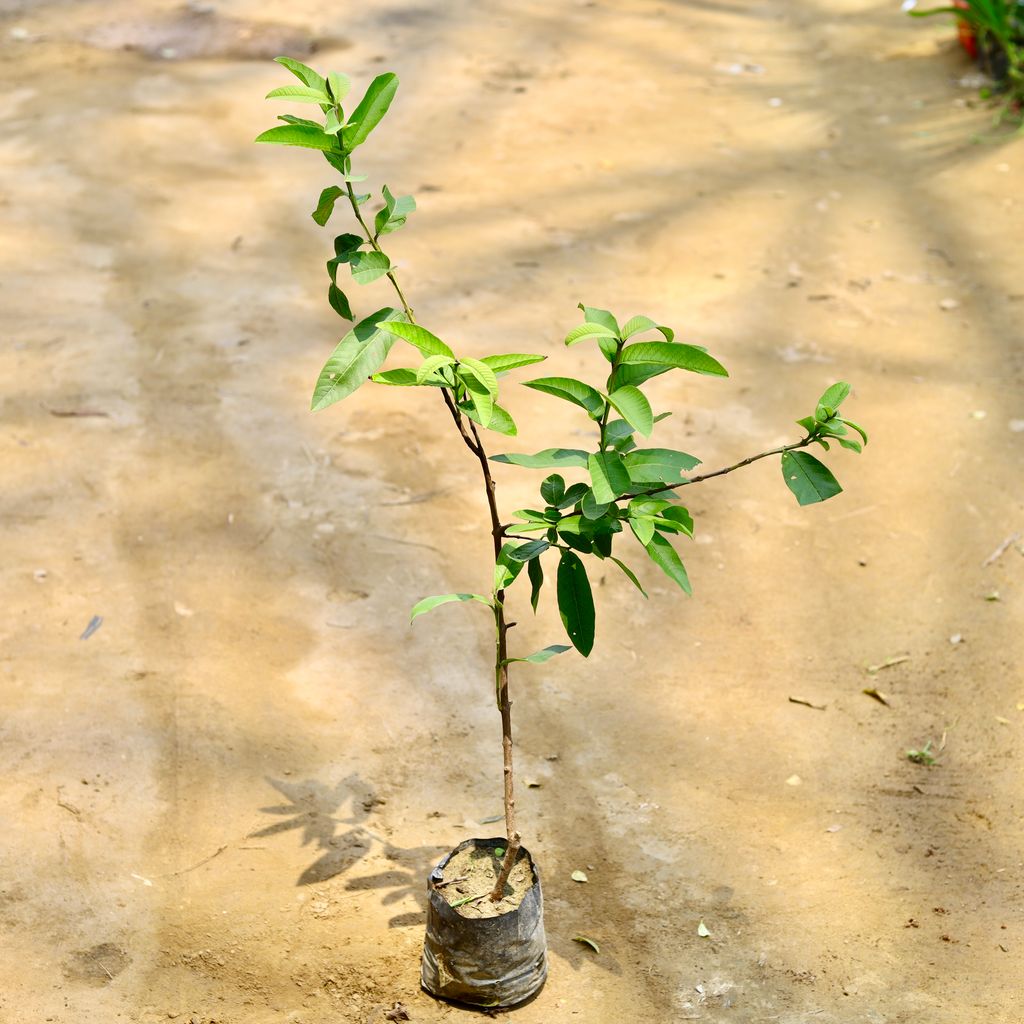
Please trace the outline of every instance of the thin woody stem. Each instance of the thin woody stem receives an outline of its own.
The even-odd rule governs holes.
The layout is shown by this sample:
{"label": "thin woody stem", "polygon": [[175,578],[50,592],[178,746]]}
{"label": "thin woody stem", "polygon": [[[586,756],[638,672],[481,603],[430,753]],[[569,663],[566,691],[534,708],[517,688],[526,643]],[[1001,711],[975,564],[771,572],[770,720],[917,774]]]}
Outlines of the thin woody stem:
{"label": "thin woody stem", "polygon": [[[500,899],[520,845],[520,835],[515,826],[515,806],[512,745],[511,708],[508,691],[507,636],[510,625],[506,620],[504,610],[504,589],[494,593],[494,608],[496,631],[495,656],[495,678],[497,702],[501,718],[503,759],[504,803],[508,847],[495,890],[491,894],[492,900]],[[490,469],[487,454],[475,424],[459,410],[453,389],[442,388],[442,396],[465,445],[478,458],[484,483],[488,508],[495,561],[500,555],[503,539],[503,531],[496,500],[495,485]],[[364,220],[351,182],[346,182],[346,190],[353,212],[369,243],[376,252],[382,252],[376,237]],[[389,270],[386,275],[394,290],[410,323],[415,323],[413,311],[404,294],[393,271]]]}
{"label": "thin woody stem", "polygon": [[618,500],[623,500],[652,495],[675,489],[727,474],[751,464],[763,458],[806,447],[815,441],[815,437],[809,435],[800,441],[792,444],[778,447],[746,458],[732,465],[704,474],[688,478],[679,483],[666,484],[653,488],[624,495]]}
{"label": "thin woody stem", "polygon": [[514,832],[509,836],[507,851],[494,887],[490,894],[491,901],[496,902],[501,899],[504,894],[504,890],[521,845],[521,837],[518,832]]}

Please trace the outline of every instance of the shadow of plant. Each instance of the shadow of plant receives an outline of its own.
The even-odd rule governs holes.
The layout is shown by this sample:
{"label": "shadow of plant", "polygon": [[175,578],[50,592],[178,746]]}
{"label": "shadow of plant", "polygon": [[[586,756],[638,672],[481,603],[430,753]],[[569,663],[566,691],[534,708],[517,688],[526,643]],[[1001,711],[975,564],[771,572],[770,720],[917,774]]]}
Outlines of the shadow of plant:
{"label": "shadow of plant", "polygon": [[419,911],[400,914],[389,920],[389,927],[422,925],[427,904],[426,878],[447,848],[439,846],[399,847],[367,826],[375,807],[384,803],[358,775],[351,774],[330,788],[317,780],[289,781],[267,778],[269,782],[288,802],[261,808],[262,813],[279,816],[282,820],[251,833],[250,838],[263,838],[300,829],[302,846],[313,845],[323,854],[302,872],[295,884],[302,886],[324,882],[350,871],[376,846],[386,859],[394,863],[393,869],[349,880],[345,886],[346,892],[381,891],[383,906],[397,904],[411,895],[419,905]]}
{"label": "shadow of plant", "polygon": [[367,854],[375,837],[363,825],[369,818],[374,806],[380,803],[371,790],[358,776],[353,774],[341,780],[332,789],[317,780],[294,782],[272,779],[266,780],[289,802],[261,808],[262,813],[280,816],[282,820],[250,834],[252,838],[270,836],[293,830],[302,830],[302,846],[313,844],[324,853],[300,875],[296,885],[302,886],[325,881],[345,872]]}

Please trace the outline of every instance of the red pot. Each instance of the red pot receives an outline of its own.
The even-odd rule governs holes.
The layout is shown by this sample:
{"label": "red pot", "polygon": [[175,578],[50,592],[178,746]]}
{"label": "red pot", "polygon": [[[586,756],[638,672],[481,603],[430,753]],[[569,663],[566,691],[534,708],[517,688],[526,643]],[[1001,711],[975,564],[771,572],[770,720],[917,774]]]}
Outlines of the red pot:
{"label": "red pot", "polygon": [[[957,22],[959,40],[962,47],[972,59],[976,60],[978,56],[977,40],[972,28],[966,20],[958,17]],[[968,10],[969,6],[966,0],[952,0],[953,6],[957,8]]]}

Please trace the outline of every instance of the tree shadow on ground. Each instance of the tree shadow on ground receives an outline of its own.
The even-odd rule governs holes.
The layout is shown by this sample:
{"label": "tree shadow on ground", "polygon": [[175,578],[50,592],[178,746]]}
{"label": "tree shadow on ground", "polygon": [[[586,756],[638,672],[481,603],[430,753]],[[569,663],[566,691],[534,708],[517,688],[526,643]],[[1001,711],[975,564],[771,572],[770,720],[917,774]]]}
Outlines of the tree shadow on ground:
{"label": "tree shadow on ground", "polygon": [[399,847],[367,825],[376,807],[385,802],[374,794],[373,789],[356,774],[350,774],[331,787],[315,779],[291,782],[267,777],[269,782],[288,802],[261,808],[262,813],[279,816],[282,820],[251,833],[249,838],[266,837],[301,829],[303,846],[312,845],[323,854],[301,873],[295,885],[304,886],[325,882],[349,872],[374,849],[395,865],[391,870],[347,880],[344,888],[350,892],[383,890],[382,905],[393,905],[412,895],[420,906],[420,912],[401,914],[388,921],[391,928],[422,923],[427,904],[426,878],[447,848],[438,846]]}

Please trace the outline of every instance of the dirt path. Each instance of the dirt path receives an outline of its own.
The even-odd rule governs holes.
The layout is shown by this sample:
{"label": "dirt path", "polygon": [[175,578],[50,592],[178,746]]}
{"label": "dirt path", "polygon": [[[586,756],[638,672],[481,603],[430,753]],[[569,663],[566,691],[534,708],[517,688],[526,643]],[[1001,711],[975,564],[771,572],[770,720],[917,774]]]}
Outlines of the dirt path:
{"label": "dirt path", "polygon": [[[406,609],[425,594],[481,587],[487,556],[475,470],[433,402],[374,388],[321,416],[306,412],[312,382],[339,329],[321,294],[328,238],[307,217],[326,176],[313,158],[249,144],[273,117],[260,97],[282,79],[259,55],[317,44],[316,62],[364,78],[393,67],[404,83],[387,130],[364,149],[370,180],[417,194],[420,210],[393,247],[421,319],[473,351],[546,351],[564,372],[584,371],[584,354],[560,346],[579,300],[656,316],[709,347],[732,371],[729,381],[661,379],[653,393],[675,416],[665,438],[716,466],[797,435],[791,423],[834,378],[854,381],[850,410],[873,434],[867,454],[832,453],[847,493],[824,506],[798,510],[768,463],[705,486],[693,500],[700,533],[687,558],[697,596],[681,601],[648,572],[649,605],[611,576],[598,590],[599,640],[595,655],[517,673],[515,695],[526,838],[544,873],[552,978],[517,1021],[993,1024],[1020,1020],[1024,558],[1019,543],[982,565],[1024,522],[1021,144],[971,146],[986,117],[952,80],[969,72],[941,24],[910,23],[888,2],[568,2],[329,5],[223,2],[209,16],[150,2],[0,3],[1,162],[0,517],[0,824],[0,1022],[176,1021],[221,1024],[380,1022],[396,1000],[420,1023],[467,1017],[417,992],[425,874],[442,853],[500,811],[498,728],[489,693],[487,624],[462,607],[406,628]],[[580,430],[579,419],[523,389],[511,411],[544,410],[544,436],[523,429],[517,451]],[[561,629],[550,607],[516,631],[523,646],[556,642]],[[518,508],[537,481],[511,469],[498,480],[505,509]],[[930,739],[941,751],[931,770],[904,757]]]}

